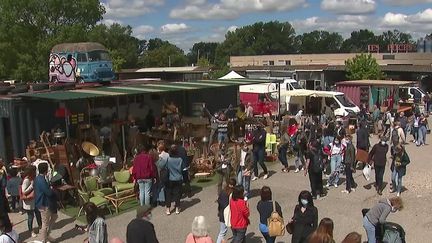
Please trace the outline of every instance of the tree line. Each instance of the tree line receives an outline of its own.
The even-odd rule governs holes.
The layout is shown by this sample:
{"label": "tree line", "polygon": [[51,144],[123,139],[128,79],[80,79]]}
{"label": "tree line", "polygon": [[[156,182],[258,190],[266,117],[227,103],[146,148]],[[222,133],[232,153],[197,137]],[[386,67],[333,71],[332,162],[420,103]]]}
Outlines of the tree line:
{"label": "tree line", "polygon": [[46,81],[48,76],[48,59],[51,48],[58,43],[91,41],[103,44],[109,51],[116,71],[127,68],[133,68],[167,66],[182,66],[195,64],[201,66],[214,66],[219,70],[226,70],[230,55],[250,55],[311,53],[366,52],[368,44],[378,44],[382,50],[386,49],[388,44],[397,43],[404,43],[415,44],[412,35],[396,30],[390,30],[378,35],[367,29],[353,31],[349,37],[345,39],[338,33],[319,30],[297,35],[293,26],[288,22],[270,21],[251,24],[226,33],[224,41],[220,43],[208,42],[195,43],[187,53],[168,41],[157,38],[142,40],[134,37],[132,27],[119,24],[106,25],[101,23],[105,10],[99,0],[78,0],[70,2],[46,0],[1,0],[0,7],[0,80],[11,79],[26,81]]}

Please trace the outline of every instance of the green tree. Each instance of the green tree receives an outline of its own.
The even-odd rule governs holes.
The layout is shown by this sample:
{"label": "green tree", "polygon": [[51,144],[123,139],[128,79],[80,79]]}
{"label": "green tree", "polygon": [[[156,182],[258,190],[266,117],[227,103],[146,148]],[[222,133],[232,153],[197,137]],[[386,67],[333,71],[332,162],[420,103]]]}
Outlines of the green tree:
{"label": "green tree", "polygon": [[282,54],[297,53],[297,47],[295,30],[290,23],[286,22],[271,21],[266,23],[260,22],[255,23],[252,25],[245,26],[229,32],[225,36],[225,41],[216,48],[216,59],[215,63],[219,66],[223,66],[227,64],[230,56],[239,55],[261,55]]}
{"label": "green tree", "polygon": [[381,52],[386,51],[389,44],[415,44],[415,43],[411,35],[407,33],[401,32],[398,30],[389,31],[391,30],[384,32],[379,36],[378,37],[377,36],[380,47]]}
{"label": "green tree", "polygon": [[48,60],[50,49],[57,43],[69,41],[82,41],[86,39],[86,33],[101,20],[105,11],[101,3],[97,0],[56,1],[50,0],[0,0],[0,54],[0,67],[5,72],[1,72],[0,78],[10,78],[27,81],[30,80],[47,80],[48,74]]}
{"label": "green tree", "polygon": [[378,39],[372,31],[366,29],[362,29],[362,30],[352,32],[350,38],[346,39],[343,43],[341,49],[344,52],[352,53],[363,52],[367,52],[368,48],[368,45],[374,44],[378,44]]}
{"label": "green tree", "polygon": [[297,36],[297,41],[299,44],[299,52],[307,54],[310,53],[335,53],[339,52],[343,42],[343,37],[339,34],[335,32],[331,33],[327,31],[319,31],[317,30]]}
{"label": "green tree", "polygon": [[187,55],[189,64],[193,64],[199,62],[197,61],[203,57],[208,60],[210,64],[214,64],[215,60],[216,50],[219,44],[220,43],[210,42],[199,42],[194,44]]}
{"label": "green tree", "polygon": [[206,58],[205,57],[201,57],[197,62],[197,66],[202,67],[209,67],[211,65],[210,61]]}
{"label": "green tree", "polygon": [[137,66],[138,61],[138,57],[141,51],[140,48],[140,40],[132,36],[132,26],[123,26],[117,23],[109,26],[102,24],[96,26],[89,32],[88,37],[88,41],[98,42],[102,44],[109,50],[115,71],[119,71],[123,68],[133,68]]}
{"label": "green tree", "polygon": [[345,63],[346,67],[347,77],[350,80],[365,80],[363,79],[378,80],[382,79],[386,76],[381,70],[379,65],[374,57],[370,54],[366,54],[362,53],[363,54],[357,55],[352,59],[348,59]]}
{"label": "green tree", "polygon": [[158,67],[179,66],[183,66],[187,65],[187,58],[184,54],[183,50],[172,44],[167,41],[163,41],[159,39],[152,39],[148,41],[148,48],[140,58],[139,65],[145,67]]}

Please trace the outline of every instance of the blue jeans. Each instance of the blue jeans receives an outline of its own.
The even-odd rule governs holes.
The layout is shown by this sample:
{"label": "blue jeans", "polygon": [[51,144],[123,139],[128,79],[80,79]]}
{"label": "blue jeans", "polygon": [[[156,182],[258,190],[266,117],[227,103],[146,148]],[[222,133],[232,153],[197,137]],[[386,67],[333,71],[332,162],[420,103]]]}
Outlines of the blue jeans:
{"label": "blue jeans", "polygon": [[41,214],[37,208],[33,209],[35,210],[26,210],[26,211],[28,218],[28,222],[27,220],[28,226],[28,228],[30,232],[33,232],[33,222],[35,216],[37,222],[39,227],[43,226],[42,225],[42,221]]}
{"label": "blue jeans", "polygon": [[395,191],[399,193],[401,193],[402,187],[402,178],[403,176],[399,173],[398,172],[396,168],[394,168],[393,172],[392,170],[392,175],[391,179],[392,181],[392,185],[393,191]]}
{"label": "blue jeans", "polygon": [[231,243],[246,243],[246,234],[247,228],[243,228],[245,229],[232,229],[233,237]]}
{"label": "blue jeans", "polygon": [[220,229],[217,239],[216,243],[221,243],[223,239],[224,240],[227,233],[228,228],[227,227],[224,222],[220,222]]}
{"label": "blue jeans", "polygon": [[228,142],[228,137],[227,133],[218,133],[218,143]]}
{"label": "blue jeans", "polygon": [[249,197],[250,187],[251,176],[244,176],[243,173],[243,169],[245,168],[240,167],[239,171],[237,173],[237,185],[242,185],[244,187],[245,193],[245,197]]}
{"label": "blue jeans", "polygon": [[264,147],[260,147],[258,148],[254,148],[253,152],[254,168],[254,174],[257,178],[258,176],[258,162],[262,168],[264,172],[264,174],[266,174],[268,173],[267,168],[264,162],[265,153],[265,149]]}
{"label": "blue jeans", "polygon": [[426,126],[420,126],[418,132],[418,136],[417,145],[422,145],[426,144],[426,138],[427,130]]}
{"label": "blue jeans", "polygon": [[304,166],[305,164],[304,154],[303,151],[300,151],[296,152],[295,166],[297,170],[298,169],[300,168],[300,163],[301,161],[301,166]]}
{"label": "blue jeans", "polygon": [[[333,173],[341,164],[342,160],[342,156],[339,154],[335,155],[332,155],[331,158],[331,164],[330,162],[331,169],[331,173]],[[339,175],[338,173],[335,177],[334,182],[336,184],[338,184],[339,179]]]}
{"label": "blue jeans", "polygon": [[276,238],[277,237],[270,237],[268,229],[268,226],[263,224],[259,223],[259,227],[260,231],[264,238],[266,243],[274,243]]}
{"label": "blue jeans", "polygon": [[365,229],[367,234],[368,242],[369,243],[376,243],[376,227],[368,220],[366,216],[363,219],[363,226]]}
{"label": "blue jeans", "polygon": [[146,205],[150,205],[150,193],[152,188],[152,184],[153,180],[151,179],[138,179],[137,182],[139,186],[139,198],[140,204],[141,206]]}
{"label": "blue jeans", "polygon": [[287,146],[283,145],[282,147],[281,145],[278,151],[278,157],[283,166],[286,168],[288,167],[287,152],[288,149]]}

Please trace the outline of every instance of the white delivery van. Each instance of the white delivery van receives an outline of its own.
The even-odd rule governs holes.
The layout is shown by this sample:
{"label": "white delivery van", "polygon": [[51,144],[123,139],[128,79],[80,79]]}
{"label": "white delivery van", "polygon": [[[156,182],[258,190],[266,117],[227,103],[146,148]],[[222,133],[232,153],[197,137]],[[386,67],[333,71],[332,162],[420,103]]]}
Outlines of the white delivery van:
{"label": "white delivery van", "polygon": [[304,107],[307,114],[314,114],[318,115],[322,113],[323,110],[333,108],[335,116],[340,117],[345,117],[351,114],[357,114],[360,110],[352,101],[341,92],[323,91],[307,90],[303,89],[301,90],[297,90],[281,92],[281,98],[285,99],[288,110],[291,114],[295,114],[298,110]]}
{"label": "white delivery van", "polygon": [[[278,86],[276,82],[269,82],[267,83],[256,84],[248,85],[243,85],[239,86],[239,91],[240,101],[244,104],[250,102],[255,110],[259,110],[258,106],[259,102],[265,98],[270,101],[273,105],[274,113],[277,109],[278,91]],[[286,79],[280,80],[281,92],[303,89],[295,79]],[[286,102],[285,98],[281,98],[280,105],[281,112],[282,114],[286,113],[287,109]]]}
{"label": "white delivery van", "polygon": [[416,98],[420,99],[421,102],[426,94],[426,93],[424,90],[419,87],[414,86],[411,86],[407,87],[399,87],[399,92],[404,92],[402,91],[407,90],[408,100],[412,102],[414,102],[415,97]]}

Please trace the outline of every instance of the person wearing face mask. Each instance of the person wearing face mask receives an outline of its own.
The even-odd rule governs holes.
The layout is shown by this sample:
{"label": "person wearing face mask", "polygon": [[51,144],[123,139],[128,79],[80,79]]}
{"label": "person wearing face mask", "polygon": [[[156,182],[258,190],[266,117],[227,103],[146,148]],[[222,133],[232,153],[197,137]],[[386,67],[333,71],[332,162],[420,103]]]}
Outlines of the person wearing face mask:
{"label": "person wearing face mask", "polygon": [[339,173],[336,173],[336,171],[341,165],[345,148],[344,147],[341,142],[341,137],[336,137],[333,142],[329,144],[330,152],[330,159],[331,175],[328,181],[326,186],[327,188],[329,187],[333,184],[336,189],[338,187],[339,177]]}
{"label": "person wearing face mask", "polygon": [[382,191],[383,179],[387,158],[387,154],[389,150],[389,146],[387,143],[387,139],[383,134],[382,136],[381,134],[379,143],[375,144],[371,150],[368,157],[368,164],[371,164],[375,169],[375,186],[376,190],[379,195],[382,195]]}
{"label": "person wearing face mask", "polygon": [[154,228],[154,225],[150,221],[152,216],[151,212],[153,208],[148,205],[144,205],[137,208],[136,218],[134,219],[127,225],[126,242],[131,243],[158,243],[158,242]]}
{"label": "person wearing face mask", "polygon": [[314,205],[312,196],[309,191],[303,191],[299,194],[298,201],[298,205],[296,205],[294,210],[294,214],[292,218],[292,222],[294,222],[294,230],[292,236],[292,243],[305,243],[308,241],[308,237],[316,230],[318,223],[318,209]]}
{"label": "person wearing face mask", "polygon": [[386,219],[390,212],[394,213],[403,209],[403,200],[399,197],[392,197],[394,198],[387,199],[387,198],[379,200],[379,202],[366,213],[363,219],[363,226],[367,232],[368,243],[377,243],[376,233],[376,229],[382,224],[386,223]]}
{"label": "person wearing face mask", "polygon": [[406,166],[410,163],[410,159],[403,146],[401,145],[397,145],[394,149],[394,151],[392,163],[390,168],[392,172],[391,181],[392,179],[391,192],[392,193],[397,192],[397,196],[399,197],[402,190],[402,177],[405,176],[406,172]]}
{"label": "person wearing face mask", "polygon": [[341,118],[337,118],[339,119],[336,119],[336,124],[335,137],[344,137],[346,134],[345,128],[343,126]]}

